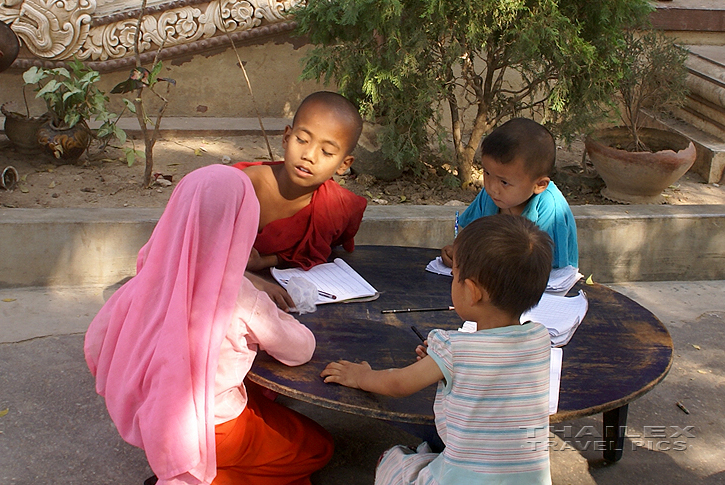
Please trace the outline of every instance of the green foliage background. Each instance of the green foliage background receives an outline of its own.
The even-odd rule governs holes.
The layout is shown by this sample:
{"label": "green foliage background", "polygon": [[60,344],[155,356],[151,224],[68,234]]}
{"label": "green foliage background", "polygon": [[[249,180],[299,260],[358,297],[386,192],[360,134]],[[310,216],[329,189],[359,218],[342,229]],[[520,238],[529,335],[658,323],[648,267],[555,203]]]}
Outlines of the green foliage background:
{"label": "green foliage background", "polygon": [[[308,37],[315,47],[305,60],[304,78],[337,83],[339,91],[357,104],[367,119],[385,126],[382,142],[384,154],[402,167],[421,168],[421,152],[431,147],[444,154],[452,138],[459,178],[464,186],[470,183],[474,154],[483,135],[510,116],[534,116],[558,135],[570,136],[600,119],[611,100],[623,72],[621,61],[614,54],[622,43],[625,30],[645,26],[652,6],[645,0],[308,0],[306,6],[294,11],[299,33]],[[451,126],[443,126],[441,107],[448,109]]]}

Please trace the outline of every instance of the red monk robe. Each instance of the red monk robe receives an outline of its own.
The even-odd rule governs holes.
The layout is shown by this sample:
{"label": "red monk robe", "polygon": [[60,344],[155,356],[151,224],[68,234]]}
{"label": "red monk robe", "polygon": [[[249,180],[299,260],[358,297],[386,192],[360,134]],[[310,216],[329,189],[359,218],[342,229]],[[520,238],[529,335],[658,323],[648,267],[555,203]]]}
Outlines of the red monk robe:
{"label": "red monk robe", "polygon": [[[340,245],[348,252],[354,251],[354,237],[359,228],[367,202],[365,198],[354,194],[330,179],[315,190],[310,203],[291,217],[277,220],[266,225],[256,237],[254,247],[261,255],[276,254],[281,265],[295,266],[307,269],[327,261],[333,247]],[[277,165],[285,162],[258,162],[238,162],[233,166],[242,170],[254,165]]]}

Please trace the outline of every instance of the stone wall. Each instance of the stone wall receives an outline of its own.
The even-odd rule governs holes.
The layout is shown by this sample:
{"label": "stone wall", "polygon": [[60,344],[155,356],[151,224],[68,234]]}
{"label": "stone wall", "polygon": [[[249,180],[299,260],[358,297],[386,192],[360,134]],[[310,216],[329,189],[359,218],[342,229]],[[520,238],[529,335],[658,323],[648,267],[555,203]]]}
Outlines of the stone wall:
{"label": "stone wall", "polygon": [[[0,216],[0,287],[110,285],[134,274],[137,252],[150,236],[162,209],[0,209]],[[725,206],[664,206],[576,206],[572,208],[577,222],[580,254],[580,271],[586,275],[592,274],[596,282],[676,280],[725,280]],[[438,248],[452,241],[455,208],[440,206],[377,206],[368,208],[356,240],[357,245],[370,244],[412,246]]]}

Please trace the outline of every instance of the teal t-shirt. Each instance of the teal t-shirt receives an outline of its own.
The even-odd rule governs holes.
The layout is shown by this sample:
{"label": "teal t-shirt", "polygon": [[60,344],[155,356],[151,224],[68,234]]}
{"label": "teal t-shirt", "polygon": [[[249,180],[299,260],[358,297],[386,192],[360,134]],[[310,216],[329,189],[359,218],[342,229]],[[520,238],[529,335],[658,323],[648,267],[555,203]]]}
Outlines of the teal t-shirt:
{"label": "teal t-shirt", "polygon": [[[532,197],[527,204],[521,216],[533,221],[539,228],[548,233],[554,243],[553,268],[559,268],[570,265],[578,268],[578,244],[575,220],[567,201],[554,182],[549,182],[545,191]],[[459,225],[461,229],[474,220],[484,216],[493,215],[499,213],[499,209],[484,188],[459,218]]]}

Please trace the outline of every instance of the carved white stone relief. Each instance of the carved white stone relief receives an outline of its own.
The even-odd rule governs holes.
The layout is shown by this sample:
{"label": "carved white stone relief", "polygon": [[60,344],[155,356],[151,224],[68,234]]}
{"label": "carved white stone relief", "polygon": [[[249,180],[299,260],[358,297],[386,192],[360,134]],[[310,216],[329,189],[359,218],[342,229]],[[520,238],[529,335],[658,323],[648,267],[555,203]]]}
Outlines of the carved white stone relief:
{"label": "carved white stone relief", "polygon": [[17,34],[21,41],[34,55],[43,58],[65,59],[70,58],[83,42],[89,31],[93,13],[96,7],[95,0],[4,0],[0,9],[0,18],[10,24],[13,31]]}
{"label": "carved white stone relief", "polygon": [[[119,11],[100,18],[95,12],[99,3],[105,13],[112,11],[112,3],[108,0],[0,0],[0,19],[8,23],[28,49],[36,56],[43,59],[62,60],[75,56],[83,60],[103,61],[131,56],[133,49],[137,19],[123,16],[121,20],[109,21]],[[144,16],[141,28],[140,52],[190,43],[202,39],[258,27],[264,22],[275,23],[282,21],[293,7],[302,4],[305,0],[217,0],[207,3],[190,1],[184,2],[163,3],[153,2],[157,11]],[[128,0],[116,0],[126,13],[131,8],[140,8],[140,0],[136,6]]]}

